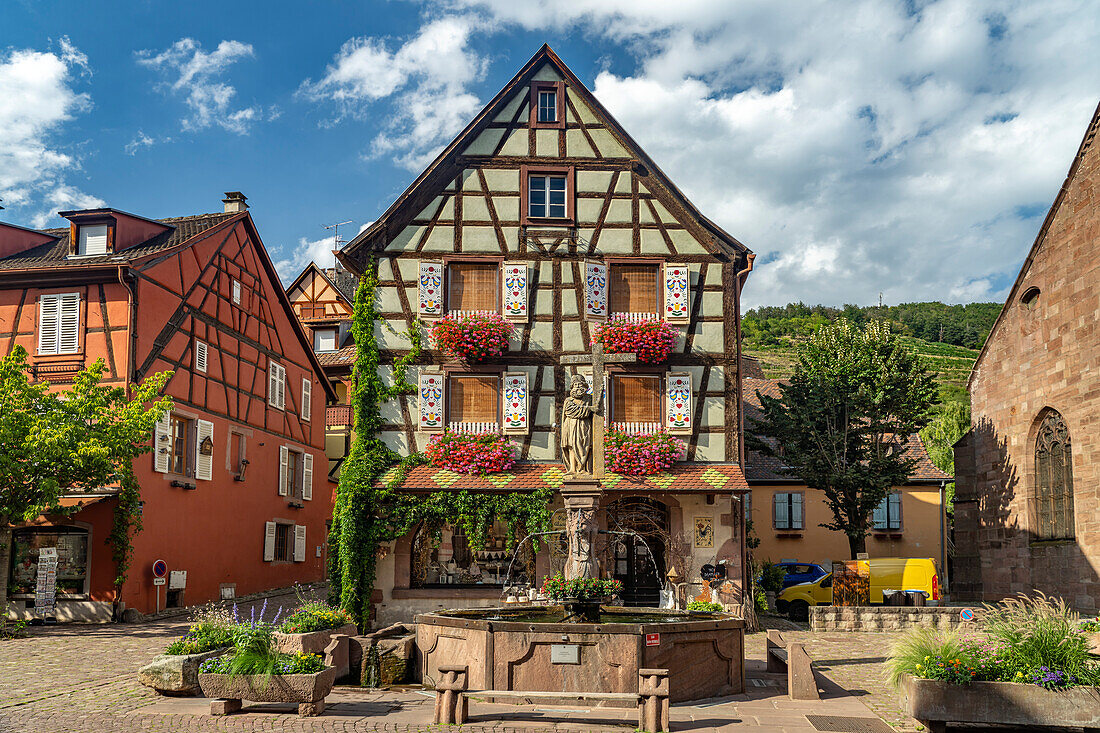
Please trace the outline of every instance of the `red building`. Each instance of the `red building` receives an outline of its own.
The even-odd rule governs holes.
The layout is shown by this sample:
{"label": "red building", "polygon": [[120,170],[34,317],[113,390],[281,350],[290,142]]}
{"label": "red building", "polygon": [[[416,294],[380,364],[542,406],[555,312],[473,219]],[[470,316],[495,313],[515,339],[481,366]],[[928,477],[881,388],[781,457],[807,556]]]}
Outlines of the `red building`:
{"label": "red building", "polygon": [[[127,384],[168,369],[175,373],[165,388],[175,407],[157,426],[153,451],[134,461],[141,488],[143,530],[134,539],[133,565],[120,597],[126,607],[151,613],[159,602],[150,567],[161,558],[174,573],[160,597],[160,605],[190,605],[323,578],[326,522],[331,517],[332,491],[325,477],[324,430],[326,400],[334,394],[292,310],[240,192],[226,193],[224,213],[154,220],[108,208],[60,213],[71,223],[67,229],[36,231],[0,223],[0,336],[6,353],[19,344],[29,352],[32,378],[63,386],[79,369],[101,357],[107,362],[107,382]],[[110,617],[116,572],[107,540],[117,502],[109,488],[99,494],[65,499],[81,509],[69,517],[44,517],[32,525],[15,528],[10,562],[0,563],[0,582],[6,579],[18,614],[32,612],[36,559],[41,548],[58,547],[58,619],[102,619]]]}

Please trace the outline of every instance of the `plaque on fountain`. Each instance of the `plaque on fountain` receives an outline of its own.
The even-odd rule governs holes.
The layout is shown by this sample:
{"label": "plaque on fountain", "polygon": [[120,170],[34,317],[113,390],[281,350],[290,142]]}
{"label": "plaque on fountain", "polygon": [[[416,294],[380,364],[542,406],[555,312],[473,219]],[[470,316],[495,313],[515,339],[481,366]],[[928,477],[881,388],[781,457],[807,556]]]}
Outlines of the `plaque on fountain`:
{"label": "plaque on fountain", "polygon": [[579,645],[575,644],[553,644],[551,647],[551,664],[565,664],[580,665]]}

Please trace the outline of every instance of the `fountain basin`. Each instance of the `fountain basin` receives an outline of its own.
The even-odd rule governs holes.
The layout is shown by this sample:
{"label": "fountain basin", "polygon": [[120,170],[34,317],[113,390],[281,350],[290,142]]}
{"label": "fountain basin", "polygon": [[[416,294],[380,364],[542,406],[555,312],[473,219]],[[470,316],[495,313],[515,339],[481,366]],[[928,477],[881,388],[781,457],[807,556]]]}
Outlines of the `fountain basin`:
{"label": "fountain basin", "polygon": [[671,701],[687,701],[744,692],[744,621],[730,614],[714,614],[603,606],[599,623],[562,622],[567,612],[560,606],[541,607],[464,609],[416,615],[420,667],[425,685],[440,680],[439,666],[468,665],[467,688],[525,691],[602,692],[637,693],[639,668],[669,669]]}

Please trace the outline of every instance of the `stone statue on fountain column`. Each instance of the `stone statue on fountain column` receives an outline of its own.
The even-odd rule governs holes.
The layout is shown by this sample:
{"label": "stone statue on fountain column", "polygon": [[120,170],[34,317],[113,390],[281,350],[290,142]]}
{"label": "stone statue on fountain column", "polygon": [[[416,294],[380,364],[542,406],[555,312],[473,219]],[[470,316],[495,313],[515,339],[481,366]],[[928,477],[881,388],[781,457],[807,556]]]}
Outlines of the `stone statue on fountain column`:
{"label": "stone statue on fountain column", "polygon": [[586,380],[580,374],[572,378],[569,394],[564,401],[562,412],[561,444],[565,473],[570,477],[592,476],[593,472],[592,456],[593,436],[593,417],[596,411],[588,394],[588,386]]}

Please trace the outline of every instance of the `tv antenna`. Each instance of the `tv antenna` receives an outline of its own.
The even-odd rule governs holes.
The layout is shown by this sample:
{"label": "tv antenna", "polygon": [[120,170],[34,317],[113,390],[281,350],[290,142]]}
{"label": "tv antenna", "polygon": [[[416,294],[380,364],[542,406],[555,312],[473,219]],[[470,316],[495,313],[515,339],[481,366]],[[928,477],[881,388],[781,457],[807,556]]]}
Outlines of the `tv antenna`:
{"label": "tv antenna", "polygon": [[333,230],[334,233],[333,238],[333,243],[332,252],[335,261],[335,256],[341,245],[345,243],[340,237],[338,231],[340,226],[352,223],[352,220],[348,220],[341,222],[325,226],[322,228]]}

